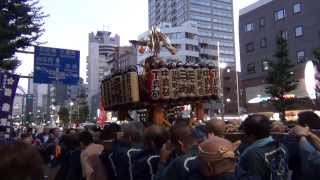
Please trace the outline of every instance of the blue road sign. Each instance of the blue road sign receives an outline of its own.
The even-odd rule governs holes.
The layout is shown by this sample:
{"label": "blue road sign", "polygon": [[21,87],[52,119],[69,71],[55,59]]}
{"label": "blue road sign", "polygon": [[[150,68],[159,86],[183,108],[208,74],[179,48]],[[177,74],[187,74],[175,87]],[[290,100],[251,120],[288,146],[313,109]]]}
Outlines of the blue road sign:
{"label": "blue road sign", "polygon": [[45,47],[36,46],[34,56],[34,82],[37,83],[50,84],[58,82],[68,85],[77,85],[79,82],[80,51],[64,49]]}

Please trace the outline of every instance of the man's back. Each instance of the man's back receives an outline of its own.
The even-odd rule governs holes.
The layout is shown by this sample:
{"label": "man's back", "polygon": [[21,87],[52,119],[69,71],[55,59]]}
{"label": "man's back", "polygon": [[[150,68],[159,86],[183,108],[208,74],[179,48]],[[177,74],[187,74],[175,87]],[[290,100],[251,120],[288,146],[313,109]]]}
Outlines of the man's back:
{"label": "man's back", "polygon": [[113,170],[114,177],[118,180],[126,179],[128,180],[132,180],[133,178],[133,173],[132,171],[133,167],[133,163],[137,156],[141,155],[142,149],[139,147],[132,147],[128,144],[120,141],[118,143],[114,145],[112,152],[109,154],[109,158],[111,166],[112,166]]}
{"label": "man's back", "polygon": [[179,156],[172,161],[168,166],[163,169],[159,169],[159,171],[157,179],[164,180],[171,180],[194,179],[193,174],[194,170],[198,168],[199,164],[197,160],[198,150],[197,146],[193,146],[185,155]]}
{"label": "man's back", "polygon": [[237,179],[246,179],[275,180],[282,179],[284,180],[288,178],[288,157],[287,150],[280,144],[276,142],[270,137],[263,139],[257,141],[253,144],[245,149],[243,153],[241,154],[239,162],[237,166],[236,175]]}

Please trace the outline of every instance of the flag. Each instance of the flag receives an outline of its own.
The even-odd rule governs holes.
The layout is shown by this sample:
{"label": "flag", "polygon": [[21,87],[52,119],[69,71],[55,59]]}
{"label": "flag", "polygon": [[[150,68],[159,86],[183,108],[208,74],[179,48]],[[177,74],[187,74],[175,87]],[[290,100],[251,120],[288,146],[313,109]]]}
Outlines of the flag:
{"label": "flag", "polygon": [[107,120],[107,115],[102,103],[100,102],[98,113],[97,124],[101,127],[103,128]]}
{"label": "flag", "polygon": [[9,73],[8,72],[0,71],[0,119],[2,123],[7,121],[7,120],[11,118],[12,110],[13,106],[13,102],[18,84],[20,76]]}

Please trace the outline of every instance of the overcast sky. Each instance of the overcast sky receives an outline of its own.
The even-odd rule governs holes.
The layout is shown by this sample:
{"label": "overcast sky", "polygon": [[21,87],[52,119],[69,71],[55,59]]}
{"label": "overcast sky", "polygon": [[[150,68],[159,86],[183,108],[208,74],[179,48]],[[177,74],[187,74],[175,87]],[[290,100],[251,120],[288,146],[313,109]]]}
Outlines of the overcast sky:
{"label": "overcast sky", "polygon": [[[81,64],[80,73],[81,77],[85,78],[86,72],[86,58],[88,51],[88,33],[97,31],[98,30],[106,30],[120,35],[121,41],[121,45],[129,45],[128,40],[137,38],[137,36],[147,30],[148,22],[148,9],[147,0],[40,0],[44,12],[50,15],[49,17],[45,19],[45,32],[41,39],[42,42],[47,42],[45,46],[80,50],[81,55],[80,64]],[[33,71],[33,55],[19,55],[19,58],[23,60],[22,64],[16,72],[26,75]],[[236,5],[235,10],[242,8],[258,0],[234,0]],[[20,80],[20,86],[27,87],[27,80]]]}

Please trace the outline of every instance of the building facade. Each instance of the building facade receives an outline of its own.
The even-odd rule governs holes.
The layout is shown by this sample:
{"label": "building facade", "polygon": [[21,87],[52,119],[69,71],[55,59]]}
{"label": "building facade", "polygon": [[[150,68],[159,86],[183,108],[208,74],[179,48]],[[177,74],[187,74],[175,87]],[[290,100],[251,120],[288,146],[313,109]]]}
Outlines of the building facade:
{"label": "building facade", "polygon": [[233,0],[149,0],[149,28],[159,25],[162,23],[170,23],[174,26],[180,26],[188,21],[194,21],[198,23],[198,30],[199,38],[205,41],[211,41],[215,43],[216,46],[219,41],[220,43],[220,61],[228,63],[234,65],[235,61],[234,25],[233,14]]}
{"label": "building facade", "polygon": [[131,46],[121,46],[119,49],[118,57],[115,62],[114,65],[115,70],[120,71],[127,71],[129,66],[133,66],[137,65],[137,51],[135,47]]}
{"label": "building facade", "polygon": [[[197,22],[189,21],[179,26],[173,26],[169,23],[162,23],[159,25],[161,32],[165,34],[170,40],[172,45],[177,49],[177,53],[173,56],[166,48],[162,48],[160,53],[160,57],[166,60],[167,63],[179,62],[183,63],[201,63],[210,64],[216,66],[218,65],[218,58],[217,45],[214,41],[207,39],[200,39],[199,34]],[[142,64],[145,59],[151,55],[150,53],[146,53],[142,54],[138,53],[138,63]],[[148,31],[139,36],[139,39],[145,39],[149,35]]]}
{"label": "building facade", "polygon": [[319,19],[320,15],[320,1],[286,0],[279,1],[275,0],[261,0],[241,10],[240,11],[240,20],[239,24],[241,64],[242,73],[241,73],[243,100],[249,112],[266,111],[273,111],[272,107],[263,103],[256,104],[261,99],[266,99],[268,95],[264,91],[266,86],[265,79],[269,69],[268,65],[269,61],[273,61],[276,48],[276,37],[280,35],[287,40],[289,51],[289,58],[295,66],[294,71],[296,77],[299,81],[299,86],[295,91],[291,93],[297,100],[297,109],[307,109],[312,108],[312,103],[308,98],[305,86],[304,74],[305,64],[308,60],[314,60],[313,51],[320,46],[320,23]]}
{"label": "building facade", "polygon": [[103,31],[99,31],[96,33],[90,33],[89,36],[88,48],[87,67],[87,71],[88,93],[88,98],[90,113],[92,118],[96,115],[96,111],[98,107],[99,103],[100,91],[100,86],[101,82],[106,75],[110,72],[110,64],[107,59],[107,57],[114,53],[116,48],[120,47],[120,37],[117,35],[111,36],[111,32]]}

